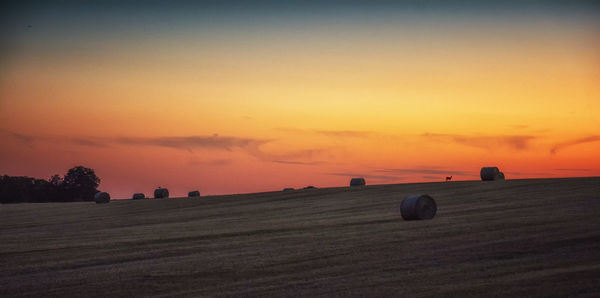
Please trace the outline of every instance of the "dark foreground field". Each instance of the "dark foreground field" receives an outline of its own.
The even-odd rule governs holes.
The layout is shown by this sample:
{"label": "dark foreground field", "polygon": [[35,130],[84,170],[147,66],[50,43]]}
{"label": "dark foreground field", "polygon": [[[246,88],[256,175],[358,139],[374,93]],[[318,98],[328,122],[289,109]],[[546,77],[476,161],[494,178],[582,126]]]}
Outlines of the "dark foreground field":
{"label": "dark foreground field", "polygon": [[[600,178],[567,179],[513,180],[498,182],[482,182],[478,181],[371,186],[360,190],[337,188],[229,196],[158,200],[114,201],[106,205],[90,203],[61,203],[0,205],[0,296],[213,296],[217,295],[270,296],[441,296],[600,296]],[[438,202],[438,212],[434,220],[406,222],[399,215],[401,198],[414,193],[428,193]]]}

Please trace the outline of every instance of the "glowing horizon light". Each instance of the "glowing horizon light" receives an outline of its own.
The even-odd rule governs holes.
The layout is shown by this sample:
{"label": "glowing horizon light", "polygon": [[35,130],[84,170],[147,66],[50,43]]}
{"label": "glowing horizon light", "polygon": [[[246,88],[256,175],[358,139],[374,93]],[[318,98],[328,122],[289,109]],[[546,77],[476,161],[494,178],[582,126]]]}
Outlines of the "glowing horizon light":
{"label": "glowing horizon light", "polygon": [[102,180],[100,188],[121,199],[140,191],[149,194],[158,184],[169,188],[173,197],[198,189],[203,195],[279,190],[285,187],[345,186],[354,175],[365,176],[367,184],[439,181],[452,174],[454,180],[478,179],[480,166],[498,165],[509,178],[600,176],[600,120],[600,7],[594,3],[537,5],[512,1],[505,5],[432,2],[427,5],[378,3],[374,5],[317,3],[294,4],[258,3],[251,10],[245,3],[181,5],[173,8],[158,4],[144,5],[134,2],[103,9],[93,4],[75,4],[59,9],[51,4],[9,7],[1,34],[5,50],[0,55],[0,134],[5,143],[0,149],[0,174],[48,178],[53,174],[64,174],[71,166],[82,165],[95,169]]}

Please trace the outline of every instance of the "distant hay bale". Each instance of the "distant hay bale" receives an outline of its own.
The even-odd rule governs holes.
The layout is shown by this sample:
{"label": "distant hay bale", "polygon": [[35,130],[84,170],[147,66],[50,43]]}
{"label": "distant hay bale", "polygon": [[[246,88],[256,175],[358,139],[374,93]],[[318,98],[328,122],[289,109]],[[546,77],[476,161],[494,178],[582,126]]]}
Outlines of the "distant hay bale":
{"label": "distant hay bale", "polygon": [[145,199],[145,194],[141,193],[134,193],[132,197],[133,200],[144,199]]}
{"label": "distant hay bale", "polygon": [[366,182],[364,178],[352,178],[350,182],[350,186],[352,187],[357,186],[365,186],[366,184]]}
{"label": "distant hay bale", "polygon": [[316,189],[316,187],[311,185],[304,187],[304,189]]}
{"label": "distant hay bale", "polygon": [[284,188],[283,191],[292,191],[295,189],[293,188]]}
{"label": "distant hay bale", "polygon": [[169,198],[169,193],[168,189],[164,188],[157,188],[154,192],[154,197],[157,199],[165,198]]}
{"label": "distant hay bale", "polygon": [[437,206],[433,198],[428,195],[412,195],[405,198],[402,202],[400,207],[401,215],[404,220],[417,220],[432,219],[435,215],[437,211]]}
{"label": "distant hay bale", "polygon": [[484,181],[503,180],[504,178],[504,174],[500,172],[498,168],[496,167],[482,167],[480,173],[481,180]]}
{"label": "distant hay bale", "polygon": [[188,193],[188,197],[200,197],[200,192],[196,190],[197,191],[191,191]]}
{"label": "distant hay bale", "polygon": [[110,195],[106,192],[97,192],[94,197],[94,202],[95,200],[96,204],[102,204],[109,203],[110,201]]}

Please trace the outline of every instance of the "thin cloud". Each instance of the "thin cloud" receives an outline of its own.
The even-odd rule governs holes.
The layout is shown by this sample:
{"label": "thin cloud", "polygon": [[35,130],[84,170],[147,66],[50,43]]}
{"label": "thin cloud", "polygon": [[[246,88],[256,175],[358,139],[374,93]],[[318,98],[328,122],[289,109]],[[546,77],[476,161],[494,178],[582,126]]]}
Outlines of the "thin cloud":
{"label": "thin cloud", "polygon": [[194,166],[221,166],[231,164],[232,161],[228,159],[218,159],[218,160],[198,161],[191,161],[187,164]]}
{"label": "thin cloud", "polygon": [[550,153],[553,155],[562,150],[568,147],[574,146],[576,145],[594,142],[600,141],[600,136],[596,135],[592,136],[591,136],[570,140],[556,144],[550,149]]}
{"label": "thin cloud", "polygon": [[245,148],[249,153],[259,159],[266,161],[297,161],[310,160],[328,150],[324,149],[306,149],[281,153],[273,153],[265,151],[256,146]]}
{"label": "thin cloud", "polygon": [[334,173],[328,173],[328,175],[342,176],[345,177],[352,178],[357,177],[361,177],[371,179],[388,181],[395,180],[404,180],[407,178],[389,175],[373,175],[369,174],[351,173],[340,172],[336,172]]}
{"label": "thin cloud", "polygon": [[444,169],[422,168],[405,168],[401,169],[379,169],[374,171],[376,172],[404,174],[402,175],[410,174],[433,175],[470,175],[474,174],[470,172],[451,170]]}
{"label": "thin cloud", "polygon": [[21,143],[29,147],[33,147],[36,140],[36,138],[32,136],[22,134],[18,133],[10,133],[10,134],[16,141]]}
{"label": "thin cloud", "polygon": [[360,138],[364,138],[368,137],[372,135],[372,132],[366,131],[344,130],[314,130],[314,132],[320,134],[332,137],[345,137]]}
{"label": "thin cloud", "polygon": [[593,171],[593,169],[585,168],[560,168],[556,169],[553,170],[557,171],[577,171],[588,172]]}
{"label": "thin cloud", "polygon": [[430,139],[440,141],[450,141],[464,145],[478,148],[489,149],[493,149],[499,147],[508,147],[515,150],[525,150],[529,148],[530,142],[536,138],[535,136],[527,135],[511,135],[489,136],[474,136],[451,134],[426,133],[421,136]]}
{"label": "thin cloud", "polygon": [[316,164],[316,162],[307,162],[302,160],[309,160],[321,154],[326,149],[307,149],[281,153],[273,153],[263,150],[261,146],[274,140],[246,138],[226,137],[216,135],[210,136],[171,137],[145,138],[129,138],[121,137],[114,140],[121,145],[148,145],[159,146],[178,149],[189,150],[200,148],[215,149],[230,151],[237,148],[261,160],[274,162],[304,164]]}
{"label": "thin cloud", "polygon": [[76,145],[94,147],[107,147],[108,145],[104,142],[99,139],[79,137],[72,138],[70,137],[52,137],[40,136],[28,135],[14,132],[9,134],[12,138],[21,143],[29,147],[34,147],[35,142],[43,142],[64,143],[68,143]]}
{"label": "thin cloud", "polygon": [[32,145],[36,142],[69,143],[80,146],[99,147],[107,147],[111,145],[136,146],[155,146],[186,150],[199,149],[197,148],[218,149],[231,151],[235,148],[240,148],[252,152],[259,151],[258,147],[272,140],[220,136],[216,134],[209,136],[194,136],[172,137],[150,137],[146,138],[136,137],[122,137],[110,138],[88,137],[49,137],[35,136],[16,133],[9,134],[16,140],[25,144]]}
{"label": "thin cloud", "polygon": [[100,148],[107,147],[109,146],[105,143],[101,141],[91,139],[83,138],[73,138],[69,140],[71,141],[70,142],[76,145],[94,147],[98,147]]}
{"label": "thin cloud", "polygon": [[514,172],[510,171],[512,172],[504,172],[507,177],[510,176],[518,176],[537,177],[547,177],[552,176],[547,173],[543,172]]}
{"label": "thin cloud", "polygon": [[[209,136],[158,137],[117,137],[113,138],[79,137],[74,138],[64,137],[41,137],[15,133],[11,133],[12,138],[31,147],[36,142],[69,143],[74,145],[100,148],[109,147],[112,145],[127,146],[154,146],[191,151],[197,149],[209,149],[231,151],[237,149],[241,150],[254,157],[263,161],[292,164],[315,165],[323,162],[310,161],[325,152],[327,149],[308,149],[279,153],[268,152],[262,149],[261,146],[274,140],[220,136],[216,134]],[[197,162],[196,165],[221,165],[226,164],[224,160],[216,162]]]}
{"label": "thin cloud", "polygon": [[270,141],[268,140],[255,139],[249,138],[223,137],[216,135],[211,136],[199,136],[177,137],[136,138],[128,137],[115,138],[111,141],[123,145],[149,145],[180,149],[208,148],[225,150],[230,151],[234,148],[238,148],[257,147]]}
{"label": "thin cloud", "polygon": [[316,165],[323,164],[323,162],[319,161],[305,162],[299,161],[295,161],[277,160],[272,160],[272,162],[277,163],[293,165]]}

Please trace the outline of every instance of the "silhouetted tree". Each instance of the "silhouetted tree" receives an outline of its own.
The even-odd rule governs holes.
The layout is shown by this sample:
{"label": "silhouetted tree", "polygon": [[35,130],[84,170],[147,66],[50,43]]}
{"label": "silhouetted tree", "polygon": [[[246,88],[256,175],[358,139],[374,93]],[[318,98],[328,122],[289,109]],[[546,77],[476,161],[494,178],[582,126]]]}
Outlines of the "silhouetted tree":
{"label": "silhouetted tree", "polygon": [[27,200],[28,195],[27,193],[29,188],[31,188],[31,180],[34,178],[24,177],[15,177],[4,175],[0,179],[0,202],[5,203],[10,203],[23,202]]}
{"label": "silhouetted tree", "polygon": [[37,179],[29,177],[14,177],[5,175],[0,177],[0,203],[38,202],[47,202],[55,200],[58,189],[47,181],[41,179]]}
{"label": "silhouetted tree", "polygon": [[97,188],[101,180],[96,175],[93,169],[87,168],[80,165],[69,170],[65,176],[61,184],[66,196],[71,200],[68,201],[93,201],[95,193],[98,192]]}
{"label": "silhouetted tree", "polygon": [[53,185],[57,187],[61,187],[63,182],[63,178],[60,175],[56,174],[52,176],[51,177],[48,182]]}
{"label": "silhouetted tree", "polygon": [[92,201],[97,190],[100,180],[95,174],[94,170],[82,166],[78,166],[69,170],[63,179],[60,175],[53,175],[48,181],[29,177],[17,177],[5,175],[0,176],[0,203],[42,202],[58,202],[81,201]]}
{"label": "silhouetted tree", "polygon": [[53,202],[60,202],[69,201],[69,199],[65,194],[65,192],[63,188],[63,179],[60,175],[54,174],[48,181],[48,182],[50,186],[46,193],[46,195],[48,199],[48,201]]}

